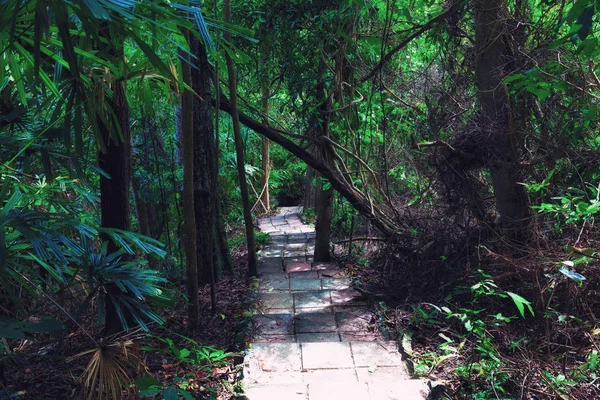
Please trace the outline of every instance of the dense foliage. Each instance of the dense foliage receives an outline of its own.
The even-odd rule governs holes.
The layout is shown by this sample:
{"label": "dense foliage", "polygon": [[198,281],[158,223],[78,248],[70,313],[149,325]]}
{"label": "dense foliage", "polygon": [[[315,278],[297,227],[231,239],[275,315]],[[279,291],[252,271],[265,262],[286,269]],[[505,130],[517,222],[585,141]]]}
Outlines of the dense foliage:
{"label": "dense foliage", "polygon": [[[593,398],[600,395],[596,383],[598,371],[598,233],[594,219],[600,211],[599,156],[600,51],[597,1],[509,0],[308,0],[188,1],[86,0],[82,1],[0,0],[0,371],[23,368],[48,343],[86,337],[73,359],[88,358],[78,377],[88,396],[121,397],[144,372],[130,332],[174,329],[166,308],[189,311],[189,326],[200,328],[212,317],[197,292],[211,298],[213,314],[220,309],[214,286],[235,273],[225,235],[236,252],[242,247],[241,226],[254,230],[243,212],[243,181],[248,183],[249,204],[254,216],[271,211],[261,194],[266,192],[274,206],[304,204],[306,218],[317,224],[318,261],[341,255],[357,270],[356,283],[381,301],[380,314],[403,343],[414,342],[410,353],[416,376],[443,378],[458,398]],[[155,336],[148,340],[195,368],[222,367],[230,354],[187,338]],[[201,397],[209,394],[180,384],[168,385],[150,378],[136,384],[147,395]],[[19,396],[7,382],[0,382],[0,399]],[[234,125],[238,108],[243,148],[236,148]],[[186,140],[201,140],[211,145],[185,148]],[[231,21],[227,23],[222,10],[231,7]]]}

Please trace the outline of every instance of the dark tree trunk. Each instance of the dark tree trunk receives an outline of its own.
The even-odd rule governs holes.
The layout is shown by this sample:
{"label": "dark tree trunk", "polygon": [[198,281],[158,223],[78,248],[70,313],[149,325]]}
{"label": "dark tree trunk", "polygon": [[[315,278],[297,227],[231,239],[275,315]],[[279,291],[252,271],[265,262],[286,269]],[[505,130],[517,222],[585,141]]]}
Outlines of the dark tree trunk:
{"label": "dark tree trunk", "polygon": [[[192,78],[193,88],[196,95],[194,101],[194,200],[195,216],[197,228],[197,258],[199,270],[198,274],[199,284],[210,283],[213,289],[215,280],[214,265],[214,244],[217,186],[215,180],[215,150],[212,109],[212,96],[210,84],[210,69],[205,48],[196,37],[191,37],[190,50],[196,56],[195,66],[192,70]],[[214,290],[211,289],[213,303],[213,311],[215,307]]]}
{"label": "dark tree trunk", "polygon": [[[228,54],[226,58],[228,73],[229,87],[231,99],[231,112],[236,150],[236,156],[237,166],[242,202],[246,233],[248,256],[248,265],[249,275],[253,276],[257,275],[257,265],[255,244],[254,237],[254,228],[248,192],[248,187],[245,174],[244,147],[243,140],[241,134],[239,112],[237,102],[237,85],[233,60]],[[231,6],[229,0],[225,0],[225,21],[231,24]],[[231,41],[231,34],[226,30],[225,35],[226,40]]]}
{"label": "dark tree trunk", "polygon": [[230,275],[235,276],[236,274],[228,243],[227,244],[227,239],[221,201],[217,201],[216,204],[216,225],[215,223],[217,233],[216,236],[216,253],[217,265],[215,270],[216,274],[216,280],[220,279],[224,271],[227,271]]}
{"label": "dark tree trunk", "polygon": [[[190,325],[195,326],[199,321],[198,269],[196,242],[197,237],[196,230],[196,223],[194,205],[194,152],[193,119],[193,94],[188,90],[184,90],[182,97],[182,107],[181,132],[184,174],[183,205],[184,225],[183,229],[184,233],[184,241],[187,265],[187,288],[189,305],[188,306],[188,316]],[[190,86],[192,85],[191,76],[191,67],[186,61],[187,55],[182,53],[182,73],[184,82]],[[187,37],[189,43],[189,33],[185,32]]]}
{"label": "dark tree trunk", "polygon": [[[330,240],[332,213],[333,190],[330,184],[321,182],[318,186],[316,201],[316,210],[317,216],[315,224],[315,241],[314,262],[327,262],[331,261],[330,248]],[[319,103],[319,114],[315,124],[315,128],[313,132],[314,137],[317,141],[320,137],[329,137],[330,105],[330,101],[326,98],[325,89],[325,84],[323,80],[323,75],[326,67],[323,61],[319,68],[319,82],[316,88],[316,99]],[[319,144],[314,150],[317,157],[319,158],[326,164],[333,167],[333,160],[330,153]]]}
{"label": "dark tree trunk", "polygon": [[315,181],[318,175],[314,169],[308,166],[307,167],[306,172],[306,176],[304,184],[304,191],[302,203],[305,208],[316,209],[317,205],[318,191],[318,182]]}
{"label": "dark tree trunk", "polygon": [[[263,171],[261,182],[261,200],[266,213],[270,210],[269,180],[270,172],[270,160],[269,139],[262,137],[262,158],[261,162]],[[268,117],[269,113],[269,107],[268,100],[270,95],[269,91],[268,82],[265,80],[262,87],[262,97],[261,101],[262,105],[262,110],[265,114],[265,124],[269,125]]]}
{"label": "dark tree trunk", "polygon": [[[150,227],[149,219],[149,210],[150,206],[147,201],[140,183],[140,178],[134,175],[132,178],[132,189],[134,197],[136,214],[137,214],[138,228],[139,233],[149,237],[153,237]],[[158,269],[158,264],[156,258],[151,255],[147,255],[148,264],[151,269]]]}
{"label": "dark tree trunk", "polygon": [[[107,105],[112,109],[114,117],[106,113],[107,124],[103,123],[102,119],[98,118],[99,131],[105,146],[99,151],[98,158],[99,167],[110,177],[100,176],[101,220],[101,226],[105,228],[114,228],[124,230],[130,230],[130,211],[129,196],[131,176],[131,154],[129,108],[126,97],[125,89],[126,81],[120,80],[112,83],[113,99],[106,99]],[[105,334],[111,334],[121,330],[121,322],[114,304],[105,295]],[[108,50],[113,62],[120,64],[123,60],[123,46],[122,42]],[[105,236],[103,240],[108,240],[108,254],[119,251],[117,244]],[[106,288],[107,294],[122,295],[121,290],[115,285],[109,284]],[[111,38],[106,23],[101,29],[100,37]],[[126,310],[122,310],[125,319],[131,327],[131,315]]]}
{"label": "dark tree trunk", "polygon": [[524,186],[518,183],[523,181],[517,167],[518,155],[517,146],[519,142],[513,119],[509,96],[502,80],[510,71],[503,67],[510,64],[513,57],[510,50],[510,36],[507,32],[508,11],[504,0],[476,0],[474,4],[475,10],[476,46],[476,80],[485,133],[488,138],[484,144],[488,147],[482,152],[488,156],[487,164],[491,175],[497,209],[500,215],[500,223],[506,236],[520,241],[524,240],[528,231],[530,214],[527,195]]}

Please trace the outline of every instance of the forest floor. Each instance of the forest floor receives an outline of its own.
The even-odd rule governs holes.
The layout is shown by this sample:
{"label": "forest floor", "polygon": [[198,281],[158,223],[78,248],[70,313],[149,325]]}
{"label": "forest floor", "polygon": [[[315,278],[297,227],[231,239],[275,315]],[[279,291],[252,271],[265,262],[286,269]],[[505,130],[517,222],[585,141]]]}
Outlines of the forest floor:
{"label": "forest floor", "polygon": [[[581,259],[575,254],[564,254],[568,238],[546,242],[547,247],[522,251],[517,259],[492,240],[473,245],[481,254],[462,254],[454,260],[451,252],[446,253],[450,261],[444,258],[436,260],[426,254],[433,250],[413,237],[413,247],[401,247],[394,243],[370,242],[355,249],[353,256],[341,257],[361,291],[370,297],[393,339],[402,344],[408,354],[412,373],[416,376],[442,381],[447,388],[447,399],[600,399],[600,361],[600,332],[595,315],[598,311],[598,262],[590,258],[579,263],[579,269],[588,279],[578,284],[557,271],[565,259]],[[441,226],[437,235],[422,233],[423,241],[435,241],[440,236],[448,243],[450,237]],[[592,235],[581,240],[585,248],[598,248]],[[347,247],[337,246],[338,254],[347,253]],[[512,299],[516,292],[523,296]]]}
{"label": "forest floor", "polygon": [[[226,275],[216,286],[218,308],[215,314],[211,313],[210,290],[208,286],[201,288],[200,295],[202,322],[198,327],[189,327],[186,314],[184,298],[180,299],[174,307],[161,310],[160,315],[168,321],[161,327],[151,327],[151,335],[137,329],[125,336],[136,344],[129,349],[134,355],[126,366],[133,379],[143,378],[147,384],[152,383],[152,388],[145,391],[149,398],[155,398],[156,393],[166,398],[171,393],[185,391],[195,399],[209,399],[228,400],[241,390],[237,387],[241,362],[240,353],[249,339],[246,335],[250,323],[248,310],[247,252],[243,246],[238,246],[231,250],[238,278]],[[14,351],[28,355],[17,357],[4,369],[6,393],[15,393],[15,398],[37,400],[76,399],[82,386],[76,379],[84,371],[92,355],[81,354],[96,347],[86,334],[75,326],[68,327],[74,333],[58,341],[50,337],[45,340],[25,341]],[[95,316],[91,313],[82,317],[79,322],[83,326],[97,326],[88,332],[94,337],[101,333],[95,322]],[[64,314],[50,303],[44,309],[38,310],[39,314],[63,319]],[[185,281],[178,284],[180,291],[185,294]],[[125,398],[134,399],[142,398],[132,392]],[[74,298],[73,302],[82,301]]]}

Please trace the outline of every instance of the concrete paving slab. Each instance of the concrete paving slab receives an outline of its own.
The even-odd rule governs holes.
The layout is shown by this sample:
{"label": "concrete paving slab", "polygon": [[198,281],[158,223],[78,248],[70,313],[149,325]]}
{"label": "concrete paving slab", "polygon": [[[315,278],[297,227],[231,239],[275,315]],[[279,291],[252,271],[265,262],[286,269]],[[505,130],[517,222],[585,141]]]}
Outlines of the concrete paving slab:
{"label": "concrete paving slab", "polygon": [[263,308],[276,309],[280,308],[291,309],[293,306],[293,296],[291,293],[273,292],[268,293],[259,293],[258,300],[259,304],[259,308]]}
{"label": "concrete paving slab", "polygon": [[294,318],[295,322],[295,333],[326,333],[328,332],[335,333],[337,328],[336,325],[336,321],[333,313],[305,313],[301,314],[297,314]]}
{"label": "concrete paving slab", "polygon": [[358,367],[370,367],[374,365],[378,367],[388,367],[393,366],[397,367],[405,365],[397,349],[395,342],[351,342],[350,344],[354,358],[355,364]]}
{"label": "concrete paving slab", "polygon": [[285,291],[290,289],[290,281],[285,273],[275,274],[262,275],[260,284],[259,289],[261,291]]}
{"label": "concrete paving slab", "polygon": [[[356,374],[354,369],[332,369],[328,370],[307,370],[302,373],[303,382],[308,384],[333,383],[347,383],[358,382]],[[336,399],[336,397],[332,397],[331,400]]]}
{"label": "concrete paving slab", "polygon": [[338,333],[334,333],[328,332],[330,333],[296,333],[296,341],[299,343],[304,343],[331,342],[340,342]]}
{"label": "concrete paving slab", "polygon": [[284,250],[282,249],[263,249],[258,256],[266,258],[283,257],[283,254]]}
{"label": "concrete paving slab", "polygon": [[294,272],[290,272],[288,276],[292,279],[319,279],[318,275],[316,271],[298,271]]}
{"label": "concrete paving slab", "polygon": [[324,278],[322,279],[323,289],[332,290],[342,290],[349,289],[351,286],[351,280],[348,278]]}
{"label": "concrete paving slab", "polygon": [[284,263],[291,262],[306,262],[306,256],[303,255],[301,256],[288,257],[286,256],[283,258],[284,262]]}
{"label": "concrete paving slab", "polygon": [[293,335],[281,335],[263,334],[265,335],[254,334],[252,338],[252,343],[292,343],[296,342],[296,337]]}
{"label": "concrete paving slab", "polygon": [[394,382],[401,380],[406,380],[412,378],[405,365],[401,366],[395,367],[384,367],[374,366],[370,368],[368,367],[362,367],[356,368],[357,379],[362,382],[384,384]]}
{"label": "concrete paving slab", "polygon": [[366,305],[367,303],[363,297],[361,293],[353,289],[349,289],[347,290],[342,290],[332,291],[331,295],[332,303],[336,305],[355,305],[362,304]]}
{"label": "concrete paving slab", "polygon": [[281,270],[283,269],[283,258],[281,257],[275,257],[271,258],[263,258],[259,261],[258,265],[258,269],[261,270],[272,267],[275,267]]}
{"label": "concrete paving slab", "polygon": [[290,250],[288,251],[297,250],[302,250],[304,251],[306,247],[306,244],[302,242],[300,243],[290,243],[285,246],[285,250]]}
{"label": "concrete paving slab", "polygon": [[345,368],[353,368],[354,366],[349,343],[335,342],[337,343],[328,342],[326,343],[305,343],[301,344],[302,348],[302,365],[303,369],[322,369]]}
{"label": "concrete paving slab", "polygon": [[374,316],[368,311],[363,310],[361,311],[348,311],[335,313],[335,318],[340,332],[362,332],[366,333],[373,330],[372,323],[374,323]]}
{"label": "concrete paving slab", "polygon": [[294,343],[261,343],[259,344],[253,344],[251,349],[248,352],[247,359],[249,362],[247,366],[249,372],[271,372],[294,371],[301,371],[302,367],[301,352],[300,344]]}
{"label": "concrete paving slab", "polygon": [[307,278],[309,279],[291,279],[290,284],[290,290],[295,291],[309,291],[320,290],[322,289],[321,284],[321,279],[314,279]]}
{"label": "concrete paving slab", "polygon": [[312,269],[315,270],[335,270],[340,268],[337,264],[338,263],[325,262],[313,262],[312,265]]}
{"label": "concrete paving slab", "polygon": [[343,383],[336,383],[328,382],[326,383],[319,383],[309,384],[308,391],[310,400],[330,400],[334,399],[347,400],[366,400],[371,399],[368,385],[364,383],[347,382]]}
{"label": "concrete paving slab", "polygon": [[286,262],[285,265],[286,271],[289,272],[287,273],[292,272],[311,271],[311,264],[307,262]]}
{"label": "concrete paving slab", "polygon": [[383,383],[378,383],[368,384],[371,399],[384,400],[424,400],[428,398],[429,388],[426,381],[413,379],[411,380],[406,380]]}
{"label": "concrete paving slab", "polygon": [[255,315],[252,317],[253,333],[260,336],[267,335],[286,335],[293,334],[293,318],[291,314],[265,314],[261,315]]}
{"label": "concrete paving slab", "polygon": [[331,305],[331,300],[329,291],[316,291],[312,292],[308,292],[294,293],[294,304],[296,309],[300,308],[311,307],[320,307],[327,306]]}
{"label": "concrete paving slab", "polygon": [[342,342],[363,342],[382,341],[384,340],[383,336],[378,332],[363,333],[361,332],[341,332],[340,335]]}
{"label": "concrete paving slab", "polygon": [[284,250],[283,256],[287,258],[288,257],[306,257],[306,251],[303,249],[300,249],[296,250]]}
{"label": "concrete paving slab", "polygon": [[317,307],[313,307],[295,308],[294,313],[296,315],[300,315],[306,313],[332,313],[334,308],[330,305],[322,305],[324,306]]}
{"label": "concrete paving slab", "polygon": [[284,399],[295,400],[308,400],[308,390],[305,384],[293,384],[289,385],[285,385],[271,386],[267,385],[248,388],[245,392],[245,398],[248,400],[280,400]]}
{"label": "concrete paving slab", "polygon": [[347,275],[344,270],[339,269],[335,270],[331,270],[330,269],[326,270],[317,270],[319,277],[324,278],[345,278],[348,276]]}

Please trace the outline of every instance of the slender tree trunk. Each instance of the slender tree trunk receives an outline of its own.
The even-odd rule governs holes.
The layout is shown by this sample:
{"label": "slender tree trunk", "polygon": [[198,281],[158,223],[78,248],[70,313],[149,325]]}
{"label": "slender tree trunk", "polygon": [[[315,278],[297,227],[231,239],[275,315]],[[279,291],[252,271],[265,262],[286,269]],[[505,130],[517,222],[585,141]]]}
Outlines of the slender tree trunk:
{"label": "slender tree trunk", "polygon": [[[104,143],[105,148],[99,150],[98,159],[99,166],[110,178],[100,175],[101,226],[105,228],[114,228],[124,230],[130,230],[130,209],[129,198],[131,174],[131,154],[129,108],[126,97],[125,88],[126,80],[112,83],[113,99],[107,99],[107,104],[113,111],[114,117],[107,113],[106,118],[108,126],[99,117],[99,131]],[[121,330],[121,322],[114,304],[108,298],[110,294],[121,295],[122,291],[115,285],[110,284],[106,286],[107,295],[105,299],[105,334],[111,334]],[[118,45],[108,50],[113,62],[119,64],[123,63],[124,52],[122,41]],[[102,240],[108,240],[108,254],[119,251],[117,244],[105,236]],[[108,25],[104,24],[100,30],[100,37],[109,38]],[[132,320],[131,315],[123,309],[124,318],[129,324]]]}
{"label": "slender tree trunk", "polygon": [[[315,242],[314,261],[319,262],[327,262],[331,261],[330,248],[330,240],[332,213],[333,191],[330,184],[321,182],[317,194],[316,210],[317,216],[315,226]],[[319,103],[319,115],[315,123],[314,135],[317,140],[320,136],[329,137],[330,101],[326,98],[325,91],[325,84],[323,80],[323,76],[326,66],[322,60],[319,73],[319,82],[316,89],[316,98]],[[328,165],[333,166],[333,161],[330,154],[322,147],[318,146],[315,150],[319,158]]]}
{"label": "slender tree trunk", "polygon": [[304,183],[304,191],[302,203],[305,209],[306,208],[316,209],[317,205],[318,191],[318,184],[319,183],[315,184],[315,180],[318,175],[314,169],[309,166],[307,166],[305,182]]}
{"label": "slender tree trunk", "polygon": [[[249,275],[253,276],[257,275],[257,266],[254,235],[254,229],[248,192],[248,187],[245,174],[244,146],[241,134],[239,112],[237,102],[237,84],[235,74],[235,67],[232,59],[227,53],[226,58],[228,73],[232,120],[236,150],[237,167],[241,193],[248,251],[248,263]],[[224,5],[226,23],[231,23],[231,6],[229,0],[225,0]],[[225,30],[225,40],[231,41],[231,34]]]}
{"label": "slender tree trunk", "polygon": [[[199,321],[198,271],[196,241],[197,237],[196,230],[196,223],[194,205],[194,148],[193,125],[193,95],[191,91],[185,90],[182,96],[182,111],[181,128],[184,177],[183,193],[184,239],[187,267],[188,316],[190,325],[195,326]],[[192,83],[191,78],[191,66],[184,60],[188,56],[182,53],[182,73],[184,82],[191,87]],[[185,32],[187,38],[189,43],[189,32]]]}
{"label": "slender tree trunk", "polygon": [[[270,162],[269,139],[262,137],[262,167],[263,173],[261,181],[261,189],[262,193],[261,200],[267,213],[270,209],[269,183],[270,169]],[[269,106],[268,101],[270,94],[268,83],[269,82],[264,78],[262,90],[262,98],[261,100],[263,112],[265,113],[265,124],[269,125],[268,117],[269,113]]]}
{"label": "slender tree trunk", "polygon": [[506,236],[520,241],[524,240],[528,231],[530,215],[527,196],[524,186],[518,183],[523,181],[516,165],[518,160],[516,145],[519,141],[513,125],[513,119],[509,96],[502,80],[510,72],[502,67],[509,63],[512,57],[510,49],[510,37],[507,33],[507,24],[508,12],[504,0],[475,0],[476,58],[476,80],[481,108],[484,118],[487,152],[489,156],[488,164],[492,180],[497,209],[500,215],[500,223]]}
{"label": "slender tree trunk", "polygon": [[212,310],[216,313],[214,258],[215,242],[214,237],[215,231],[216,201],[217,186],[214,178],[216,174],[214,170],[216,165],[214,152],[215,148],[212,109],[211,105],[212,97],[210,82],[210,69],[205,48],[196,37],[190,37],[190,52],[195,55],[195,67],[191,71],[193,88],[196,94],[194,101],[194,194],[195,214],[197,229],[198,278],[200,284],[211,283],[211,296]]}
{"label": "slender tree trunk", "polygon": [[223,189],[219,183],[220,147],[220,110],[218,106],[220,100],[219,69],[218,62],[215,66],[215,74],[217,79],[213,81],[215,93],[215,99],[214,101],[217,105],[214,115],[215,137],[215,156],[214,179],[216,183],[218,196],[216,203],[216,229],[217,233],[216,238],[216,259],[217,261],[215,271],[217,280],[219,280],[224,271],[228,271],[232,276],[236,276],[236,273],[227,240],[227,233],[225,227],[225,222],[223,212],[223,203],[220,199],[224,197]]}
{"label": "slender tree trunk", "polygon": [[[132,174],[132,191],[134,196],[135,206],[137,217],[139,233],[149,237],[153,237],[150,227],[149,218],[149,206],[143,193],[140,183],[140,178]],[[148,266],[152,269],[158,269],[158,263],[156,258],[150,254],[147,256]]]}
{"label": "slender tree trunk", "polygon": [[217,232],[216,239],[216,250],[218,263],[218,267],[216,270],[216,276],[217,280],[222,276],[223,271],[227,271],[231,276],[236,276],[236,273],[227,240],[227,236],[221,202],[217,200],[216,209],[216,228]]}

